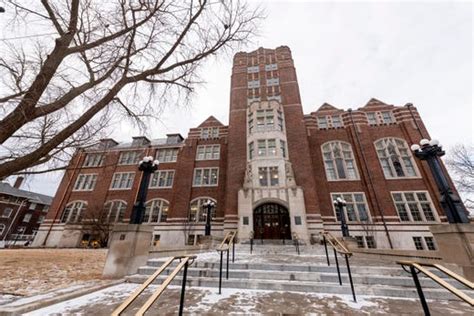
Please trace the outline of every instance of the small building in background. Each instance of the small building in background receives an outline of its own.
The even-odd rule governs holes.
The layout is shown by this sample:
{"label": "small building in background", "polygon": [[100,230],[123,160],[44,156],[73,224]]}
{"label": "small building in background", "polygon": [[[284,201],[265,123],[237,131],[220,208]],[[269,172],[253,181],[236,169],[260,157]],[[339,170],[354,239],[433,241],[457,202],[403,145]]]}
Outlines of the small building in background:
{"label": "small building in background", "polygon": [[31,245],[35,237],[39,227],[44,220],[48,212],[52,201],[52,197],[45,195],[25,190],[19,189],[23,181],[23,177],[18,177],[12,187],[8,182],[0,182],[0,248],[16,246],[27,246]]}

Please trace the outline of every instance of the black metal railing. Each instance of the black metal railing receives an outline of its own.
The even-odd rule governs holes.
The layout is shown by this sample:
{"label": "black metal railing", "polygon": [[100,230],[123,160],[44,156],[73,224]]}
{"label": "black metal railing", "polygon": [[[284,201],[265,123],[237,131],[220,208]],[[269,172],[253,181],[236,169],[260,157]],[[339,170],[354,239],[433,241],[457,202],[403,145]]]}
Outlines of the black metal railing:
{"label": "black metal railing", "polygon": [[[428,316],[430,315],[429,307],[424,295],[418,276],[419,273],[422,273],[464,301],[474,307],[474,298],[472,298],[467,295],[427,269],[426,270],[423,266],[434,268],[462,284],[470,289],[474,289],[474,283],[464,278],[450,270],[438,264],[414,262],[412,261],[398,261],[397,263],[401,265],[404,270],[412,275],[421,303],[425,315]],[[410,271],[406,271],[406,267],[409,267]]]}
{"label": "black metal railing", "polygon": [[219,277],[219,294],[221,294],[222,282],[223,257],[223,253],[226,252],[227,259],[226,264],[226,279],[229,279],[229,264],[230,248],[232,248],[232,262],[235,262],[235,243],[234,241],[236,236],[236,232],[234,231],[230,231],[232,232],[228,232],[219,246],[216,250],[220,253]]}
{"label": "black metal railing", "polygon": [[337,269],[339,284],[342,285],[341,273],[338,260],[338,253],[344,256],[351,288],[353,298],[354,302],[357,302],[356,299],[355,291],[351,272],[349,258],[352,254],[338,239],[328,232],[323,232],[322,234],[327,260],[328,267],[330,265],[330,261],[328,253],[327,244],[328,242],[332,246],[334,253],[335,261]]}
{"label": "black metal railing", "polygon": [[130,306],[138,297],[156,278],[170,266],[173,261],[178,260],[180,261],[176,267],[153,294],[149,298],[141,307],[135,315],[144,315],[152,305],[161,295],[182,269],[183,269],[183,275],[181,291],[179,310],[178,314],[181,316],[183,312],[188,266],[193,263],[197,256],[177,256],[169,259],[152,275],[110,315],[114,316],[118,316],[122,314],[126,308]]}

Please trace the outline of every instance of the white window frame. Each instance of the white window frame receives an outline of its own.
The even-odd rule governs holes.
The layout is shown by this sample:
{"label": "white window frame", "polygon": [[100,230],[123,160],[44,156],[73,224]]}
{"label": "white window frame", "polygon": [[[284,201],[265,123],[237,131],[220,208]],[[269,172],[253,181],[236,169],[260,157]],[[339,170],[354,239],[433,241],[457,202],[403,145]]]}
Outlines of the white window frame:
{"label": "white window frame", "polygon": [[173,148],[161,148],[157,150],[155,155],[155,159],[159,160],[160,163],[172,163],[177,161],[178,154],[179,150],[180,149],[175,147]]}
{"label": "white window frame", "polygon": [[219,138],[219,132],[220,134],[219,127],[204,127],[206,128],[201,128],[201,134],[200,138],[203,139],[214,139]]}
{"label": "white window frame", "polygon": [[99,167],[103,165],[104,158],[104,154],[102,153],[87,153],[83,163],[82,167],[88,167],[86,168],[93,167]]}
{"label": "white window frame", "polygon": [[[147,201],[145,206],[146,206],[144,217],[144,223],[154,224],[166,222],[168,217],[169,209],[169,203],[166,199],[157,198],[153,199]],[[157,220],[153,220],[154,217]]]}
{"label": "white window frame", "polygon": [[247,84],[248,89],[259,88],[260,86],[260,80],[258,79],[259,80],[254,80],[248,81],[248,86]]}
{"label": "white window frame", "polygon": [[30,222],[33,215],[32,213],[26,213],[23,218],[22,221],[24,223],[28,223]]}
{"label": "white window frame", "polygon": [[267,78],[266,81],[266,85],[269,86],[275,86],[280,84],[279,79],[278,77],[273,77],[275,78]]}
{"label": "white window frame", "polygon": [[[369,125],[373,126],[380,125],[387,125],[396,123],[393,113],[391,110],[384,110],[382,111],[375,111],[365,112],[367,120]],[[390,120],[388,123],[386,120],[385,114],[388,114]],[[368,117],[370,113],[371,117],[373,115],[372,119]]]}
{"label": "white window frame", "polygon": [[278,69],[278,65],[275,63],[271,63],[273,64],[266,64],[265,67],[265,71],[269,71],[276,70]]}
{"label": "white window frame", "polygon": [[[342,128],[344,127],[344,123],[341,115],[339,114],[333,114],[331,115],[321,115],[317,116],[317,121],[318,127],[319,129]],[[334,123],[333,118],[334,118],[337,117],[337,123],[338,121],[337,127]]]}
{"label": "white window frame", "polygon": [[37,203],[30,203],[29,208],[29,210],[35,210],[35,209],[37,205]]}
{"label": "white window frame", "polygon": [[125,214],[127,207],[127,202],[123,200],[110,200],[103,204],[104,205],[103,209],[102,218],[105,223],[116,223],[123,222],[125,215]]}
{"label": "white window frame", "polygon": [[[322,160],[323,162],[327,181],[356,181],[360,180],[357,163],[354,154],[354,152],[350,143],[343,141],[335,140],[333,141],[329,141],[321,145]],[[342,163],[343,171],[346,177],[342,178],[340,175],[336,159],[341,159]],[[354,176],[350,177],[348,176],[350,175],[348,165],[350,161],[352,161]],[[340,153],[341,157],[335,157],[334,152],[336,146]],[[332,175],[330,165],[332,164],[332,169],[334,173],[335,179]],[[349,150],[344,150],[344,145],[349,146]],[[344,156],[349,152],[350,157]],[[326,146],[329,146],[329,150],[327,150]],[[326,158],[329,153],[330,158]]]}
{"label": "white window frame", "polygon": [[[8,207],[9,208],[6,208],[3,210],[1,218],[10,218],[13,211],[13,209]],[[8,216],[5,215],[6,211],[10,211],[8,213]]]}
{"label": "white window frame", "polygon": [[[218,186],[219,174],[219,168],[217,167],[210,167],[206,168],[196,168],[194,169],[193,178],[193,187],[213,187]],[[207,171],[208,173],[209,181],[208,185],[204,183],[204,175]],[[215,184],[212,184],[211,181],[213,171],[217,171],[215,173],[216,178],[215,179]],[[200,176],[200,179],[199,183],[196,183],[196,177],[199,172]]]}
{"label": "white window frame", "polygon": [[[398,218],[402,223],[436,223],[440,222],[439,216],[430,195],[428,191],[416,190],[412,191],[392,191],[390,192]],[[421,203],[425,204],[429,204],[431,212],[435,220],[431,221],[426,220],[426,216]],[[419,221],[414,219],[412,212],[408,204],[416,204],[418,213],[420,214],[421,220]],[[405,212],[407,213],[409,220],[402,220],[397,205],[403,203]],[[408,201],[405,194],[411,193],[415,196],[415,201]],[[426,198],[426,201],[420,201],[418,194],[425,194]],[[395,200],[395,194],[401,194],[402,198],[401,202]]]}
{"label": "white window frame", "polygon": [[[132,188],[133,186],[135,176],[135,172],[117,172],[113,174],[113,175],[109,189],[110,190],[128,190]],[[121,185],[123,181],[126,181],[126,184],[129,184],[129,186],[122,187]],[[113,186],[116,182],[119,186]],[[127,179],[122,179],[127,176]]]}
{"label": "white window frame", "polygon": [[[212,221],[216,218],[218,205],[216,200],[210,197],[205,197],[201,196],[203,197],[198,197],[194,199],[189,203],[190,207],[188,213],[188,220],[191,222],[201,222],[201,223],[206,221],[207,214],[207,210],[203,210],[203,205],[209,200],[215,203],[215,205],[211,210],[211,221]],[[193,204],[196,204],[195,209],[193,209]]]}
{"label": "white window frame", "polygon": [[[262,167],[258,167],[258,172],[259,186],[264,187],[276,187],[280,186],[279,170],[278,166],[260,166]],[[277,174],[277,178],[272,178],[272,170],[277,172],[273,174]],[[272,180],[276,179],[276,181]]]}
{"label": "white window frame", "polygon": [[[331,192],[330,195],[331,199],[331,203],[333,208],[334,215],[337,222],[341,222],[340,221],[337,216],[337,211],[335,206],[332,202],[333,201],[340,197],[347,201],[347,205],[352,204],[356,220],[350,220],[348,215],[347,206],[343,208],[345,219],[347,223],[372,223],[372,220],[370,210],[365,193],[366,192]],[[361,204],[365,205],[364,206],[367,217],[367,220],[362,220],[360,216],[360,209],[356,206]],[[362,195],[363,203],[355,200],[355,194]],[[351,195],[351,202],[343,195]]]}
{"label": "white window frame", "polygon": [[[80,223],[84,212],[88,210],[87,209],[88,205],[86,201],[76,200],[77,201],[72,201],[68,203],[62,212],[60,219],[60,223]],[[69,210],[67,208],[71,207]]]}
{"label": "white window frame", "polygon": [[[150,180],[149,188],[151,189],[155,188],[172,188],[173,186],[175,174],[175,170],[159,170],[152,174],[152,176]],[[163,179],[165,185],[160,185],[160,180]],[[171,184],[167,185],[170,180]]]}
{"label": "white window frame", "polygon": [[259,71],[259,66],[257,65],[255,66],[251,66],[247,67],[247,73],[258,73]]}
{"label": "white window frame", "polygon": [[141,158],[142,152],[143,151],[122,151],[119,156],[118,165],[138,165],[139,162]]}
{"label": "white window frame", "polygon": [[197,146],[196,155],[196,160],[200,161],[205,160],[219,160],[220,158],[220,145],[218,144],[212,144],[210,145],[199,145]]}
{"label": "white window frame", "polygon": [[[394,137],[386,137],[378,139],[374,142],[374,148],[376,152],[382,171],[384,175],[385,179],[389,180],[396,179],[400,179],[421,178],[417,165],[413,157],[413,155],[405,139]],[[397,159],[404,174],[403,176],[397,176],[397,169],[394,164],[394,159]],[[409,175],[408,170],[405,159],[408,159],[410,163],[414,173],[414,175]],[[390,145],[394,146],[395,155],[390,155],[389,149],[388,149]],[[401,150],[407,154],[403,155],[401,152]],[[401,145],[396,141],[404,143]],[[381,156],[381,151],[383,151],[383,156]],[[386,168],[390,169],[389,172]],[[380,147],[381,144],[384,147]],[[388,165],[384,164],[387,163]]]}
{"label": "white window frame", "polygon": [[76,180],[72,191],[93,191],[95,188],[97,182],[98,174],[92,173],[85,173],[83,174],[79,174]]}

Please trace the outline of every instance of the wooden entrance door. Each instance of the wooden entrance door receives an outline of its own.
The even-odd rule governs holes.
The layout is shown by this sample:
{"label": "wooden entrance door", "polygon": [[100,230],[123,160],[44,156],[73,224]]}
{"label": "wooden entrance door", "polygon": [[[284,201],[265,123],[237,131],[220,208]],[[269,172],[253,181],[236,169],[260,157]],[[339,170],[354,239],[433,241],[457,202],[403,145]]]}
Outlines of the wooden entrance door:
{"label": "wooden entrance door", "polygon": [[259,239],[291,239],[291,234],[289,212],[285,207],[275,203],[268,203],[257,207],[254,211],[254,238]]}

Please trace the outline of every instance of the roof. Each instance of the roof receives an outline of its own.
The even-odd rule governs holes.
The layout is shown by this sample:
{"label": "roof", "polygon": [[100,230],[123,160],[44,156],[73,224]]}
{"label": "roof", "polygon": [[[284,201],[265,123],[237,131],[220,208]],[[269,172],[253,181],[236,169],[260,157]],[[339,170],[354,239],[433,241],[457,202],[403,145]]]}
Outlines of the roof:
{"label": "roof", "polygon": [[27,198],[30,202],[47,205],[51,205],[51,204],[53,197],[29,191],[19,189],[12,187],[9,183],[5,182],[0,182],[0,194],[4,194],[13,196],[18,197]]}

